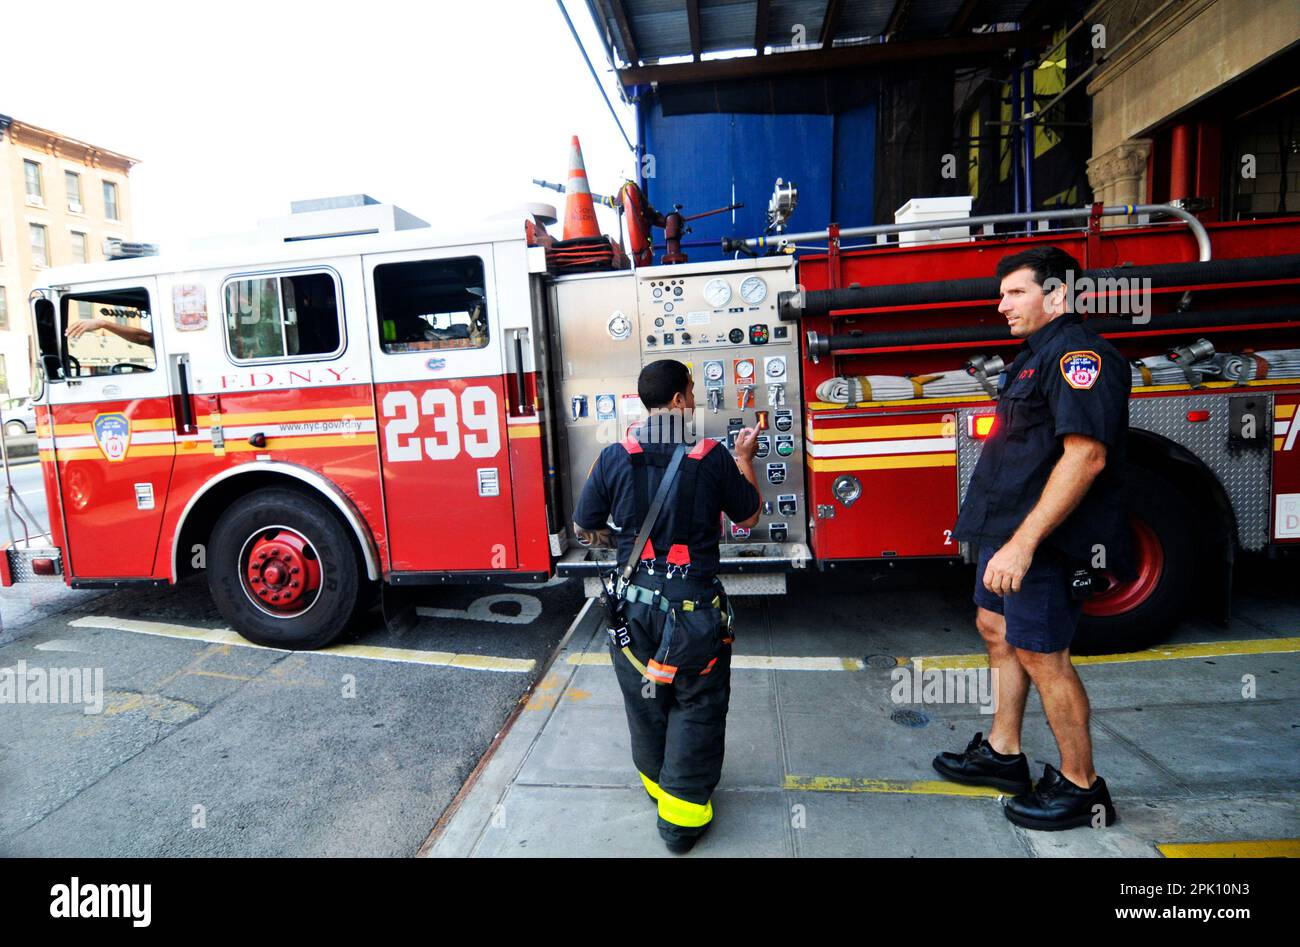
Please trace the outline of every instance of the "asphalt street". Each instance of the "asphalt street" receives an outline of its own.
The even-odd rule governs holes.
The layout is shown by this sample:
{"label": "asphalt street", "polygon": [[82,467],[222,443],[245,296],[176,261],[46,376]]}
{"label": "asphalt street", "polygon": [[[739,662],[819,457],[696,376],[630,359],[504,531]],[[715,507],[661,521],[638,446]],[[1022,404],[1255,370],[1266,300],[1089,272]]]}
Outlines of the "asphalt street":
{"label": "asphalt street", "polygon": [[[412,856],[540,671],[583,603],[577,583],[557,582],[547,587],[435,590],[417,627],[400,635],[386,631],[377,612],[350,641],[351,652],[292,653],[192,638],[223,625],[201,576],[173,588],[147,592],[61,592],[32,605],[5,589],[0,604],[7,618],[0,640],[0,667],[102,669],[103,712],[91,714],[75,704],[0,704],[0,854],[52,856],[308,856],[335,855]],[[151,634],[103,627],[123,619],[149,619]]]}

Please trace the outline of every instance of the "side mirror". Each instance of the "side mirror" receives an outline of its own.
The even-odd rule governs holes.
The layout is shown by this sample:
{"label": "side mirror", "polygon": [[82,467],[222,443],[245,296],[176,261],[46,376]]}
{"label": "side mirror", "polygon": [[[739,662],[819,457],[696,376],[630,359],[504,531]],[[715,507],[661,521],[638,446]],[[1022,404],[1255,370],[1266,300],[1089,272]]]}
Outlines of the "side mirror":
{"label": "side mirror", "polygon": [[41,298],[34,302],[34,311],[38,351],[46,379],[51,382],[63,381],[65,377],[63,367],[59,328],[55,306],[49,299]]}

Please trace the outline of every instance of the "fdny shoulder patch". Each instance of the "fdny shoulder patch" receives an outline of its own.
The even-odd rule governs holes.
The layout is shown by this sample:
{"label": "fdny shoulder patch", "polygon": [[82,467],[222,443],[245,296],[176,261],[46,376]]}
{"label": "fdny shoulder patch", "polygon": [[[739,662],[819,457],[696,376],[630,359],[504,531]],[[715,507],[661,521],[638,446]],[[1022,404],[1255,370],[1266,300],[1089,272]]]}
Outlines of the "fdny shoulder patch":
{"label": "fdny shoulder patch", "polygon": [[1063,377],[1072,388],[1083,390],[1091,389],[1100,375],[1101,359],[1097,353],[1089,350],[1067,352],[1060,360],[1060,370]]}

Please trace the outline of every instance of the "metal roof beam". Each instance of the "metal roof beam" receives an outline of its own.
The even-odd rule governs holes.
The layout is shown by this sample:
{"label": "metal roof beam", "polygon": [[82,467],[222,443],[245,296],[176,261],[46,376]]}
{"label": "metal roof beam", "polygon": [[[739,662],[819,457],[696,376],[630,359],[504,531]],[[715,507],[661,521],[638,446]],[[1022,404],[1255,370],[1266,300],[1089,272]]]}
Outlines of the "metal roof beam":
{"label": "metal roof beam", "polygon": [[883,34],[888,37],[896,33],[902,26],[910,6],[910,0],[896,0]]}
{"label": "metal roof beam", "polygon": [[757,0],[755,26],[754,46],[759,56],[765,55],[770,21],[770,0]]}
{"label": "metal roof beam", "polygon": [[946,35],[953,35],[962,33],[967,29],[970,19],[981,0],[965,0],[950,22],[946,30]]}
{"label": "metal roof beam", "polygon": [[1047,32],[1020,30],[901,41],[778,53],[762,57],[752,56],[659,66],[632,67],[618,70],[619,81],[625,86],[655,82],[664,84],[751,79],[782,75],[884,65],[900,62],[939,59],[982,59],[1015,48],[1037,49],[1051,41]]}
{"label": "metal roof beam", "polygon": [[699,13],[699,0],[686,0],[687,15],[692,56],[698,62],[702,56],[702,38]]}
{"label": "metal roof beam", "polygon": [[823,20],[820,36],[820,43],[823,49],[830,48],[838,31],[840,15],[843,7],[843,0],[829,0]]}
{"label": "metal roof beam", "polygon": [[637,49],[627,14],[623,4],[622,0],[604,0],[608,5],[614,17],[630,65],[635,66],[640,63],[641,59]]}

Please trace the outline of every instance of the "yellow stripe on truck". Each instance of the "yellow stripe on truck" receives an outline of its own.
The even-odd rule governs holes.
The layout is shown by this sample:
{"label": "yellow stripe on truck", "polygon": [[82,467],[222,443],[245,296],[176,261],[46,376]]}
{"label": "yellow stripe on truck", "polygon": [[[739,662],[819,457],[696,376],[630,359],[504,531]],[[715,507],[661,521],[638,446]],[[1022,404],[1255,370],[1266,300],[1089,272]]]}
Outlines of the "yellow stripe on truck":
{"label": "yellow stripe on truck", "polygon": [[941,454],[892,455],[852,458],[821,459],[815,458],[810,460],[811,469],[815,472],[834,472],[907,468],[942,467],[956,467],[956,453],[943,453]]}

